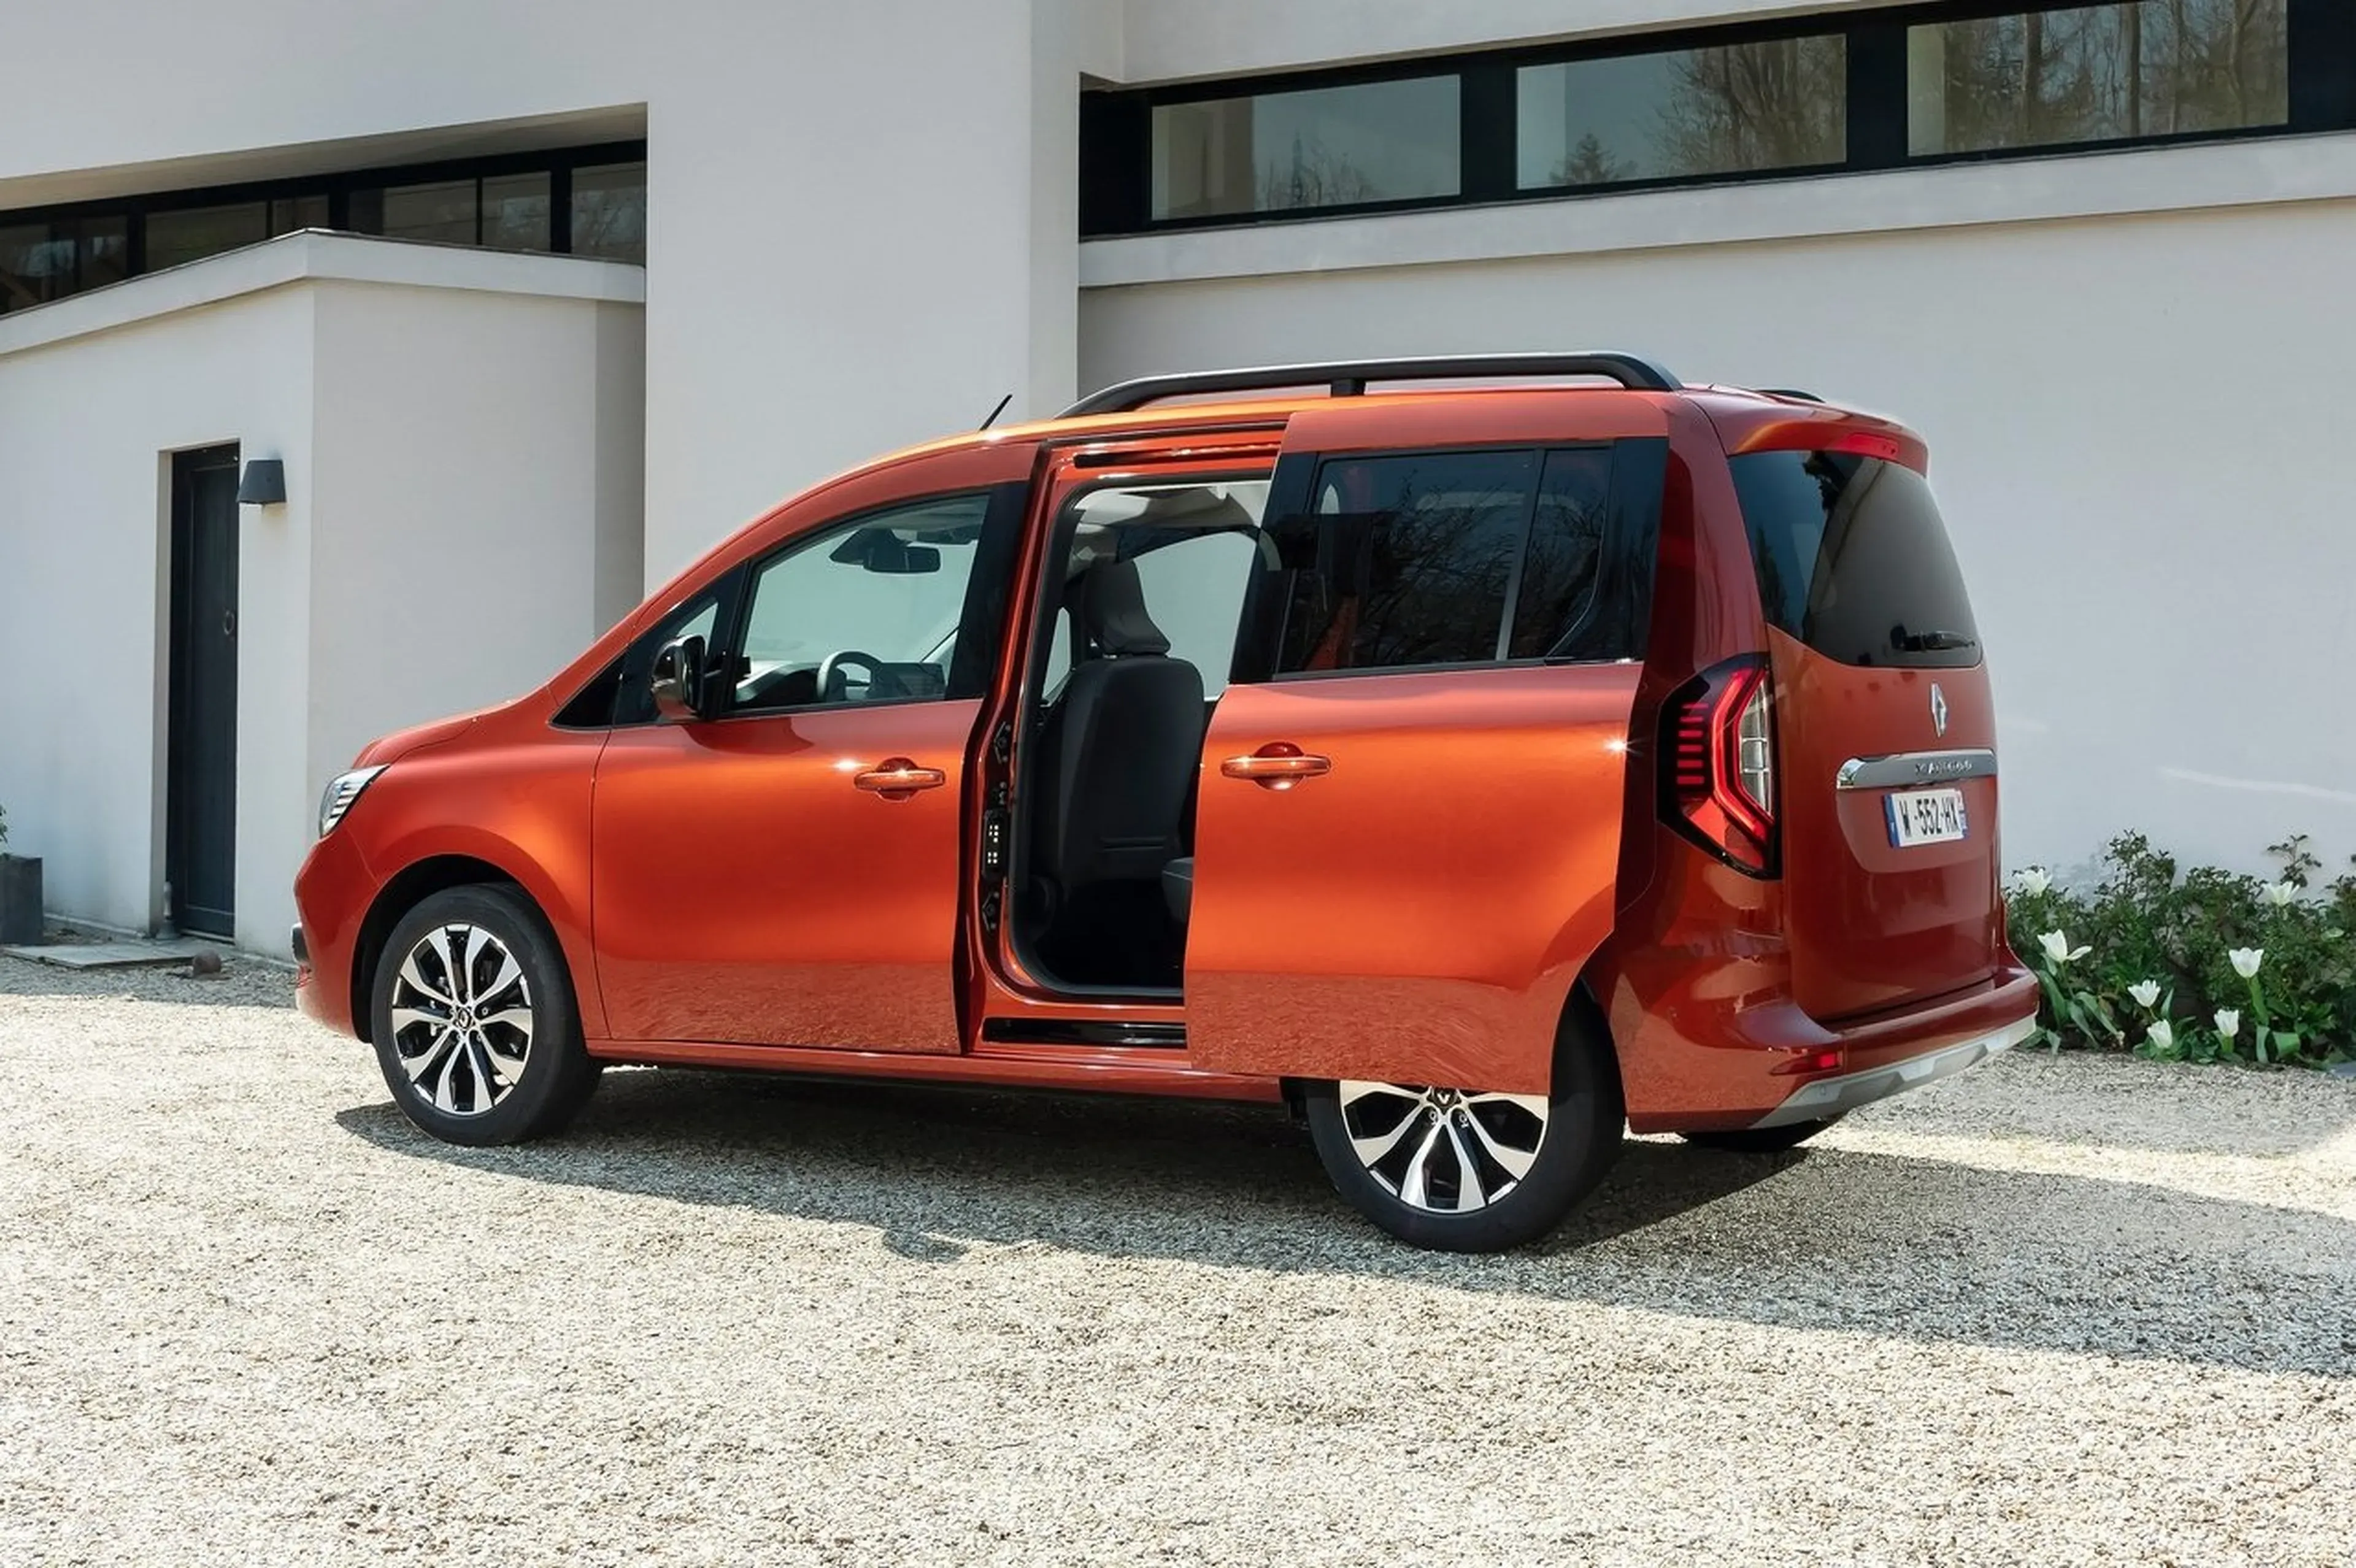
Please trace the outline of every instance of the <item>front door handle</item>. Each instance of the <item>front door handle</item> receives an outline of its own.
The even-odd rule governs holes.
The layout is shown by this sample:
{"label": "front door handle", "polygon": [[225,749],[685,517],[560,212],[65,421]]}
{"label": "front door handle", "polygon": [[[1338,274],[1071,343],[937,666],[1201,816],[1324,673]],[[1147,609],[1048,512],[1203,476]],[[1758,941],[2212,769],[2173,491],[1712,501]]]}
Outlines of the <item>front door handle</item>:
{"label": "front door handle", "polygon": [[1328,756],[1305,752],[1294,743],[1280,741],[1265,745],[1253,754],[1228,758],[1219,765],[1223,776],[1251,781],[1269,790],[1288,790],[1303,780],[1331,773],[1333,763]]}
{"label": "front door handle", "polygon": [[920,766],[906,757],[894,757],[882,762],[874,767],[853,774],[855,787],[876,794],[887,801],[905,801],[920,791],[942,786],[948,781],[943,770]]}

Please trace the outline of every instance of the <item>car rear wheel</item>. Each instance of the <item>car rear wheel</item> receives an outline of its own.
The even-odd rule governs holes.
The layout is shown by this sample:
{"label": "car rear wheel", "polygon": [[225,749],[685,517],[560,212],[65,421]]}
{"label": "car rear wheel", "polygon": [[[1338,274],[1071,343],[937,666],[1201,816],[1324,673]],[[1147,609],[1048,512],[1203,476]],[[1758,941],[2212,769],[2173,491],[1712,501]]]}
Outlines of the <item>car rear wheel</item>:
{"label": "car rear wheel", "polygon": [[1837,1115],[1826,1119],[1788,1124],[1773,1127],[1689,1132],[1679,1135],[1685,1141],[1704,1147],[1747,1154],[1766,1154],[1791,1150],[1842,1119]]}
{"label": "car rear wheel", "polygon": [[424,900],[395,926],[383,950],[371,987],[371,1035],[383,1075],[398,1106],[418,1127],[447,1142],[476,1147],[519,1142],[557,1131],[575,1115],[596,1083],[600,1066],[584,1050],[574,997],[561,950],[539,911],[516,889],[486,884],[445,890]]}
{"label": "car rear wheel", "polygon": [[1592,1032],[1573,1019],[1558,1042],[1553,1093],[1538,1095],[1364,1081],[1318,1082],[1304,1086],[1304,1108],[1315,1146],[1340,1194],[1378,1227],[1416,1245],[1461,1253],[1498,1251],[1527,1243],[1551,1232],[1601,1179],[1620,1150],[1624,1116],[1616,1070]]}

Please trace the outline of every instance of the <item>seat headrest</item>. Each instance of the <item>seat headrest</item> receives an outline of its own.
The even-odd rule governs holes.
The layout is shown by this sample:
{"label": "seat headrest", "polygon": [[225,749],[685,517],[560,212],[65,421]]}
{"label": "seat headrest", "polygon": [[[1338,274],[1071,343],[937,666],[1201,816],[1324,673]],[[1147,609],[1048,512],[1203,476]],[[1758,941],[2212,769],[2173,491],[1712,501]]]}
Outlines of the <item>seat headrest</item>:
{"label": "seat headrest", "polygon": [[1077,615],[1085,635],[1103,653],[1113,656],[1167,655],[1171,645],[1148,613],[1138,570],[1134,561],[1113,560],[1096,563],[1082,575],[1077,594]]}

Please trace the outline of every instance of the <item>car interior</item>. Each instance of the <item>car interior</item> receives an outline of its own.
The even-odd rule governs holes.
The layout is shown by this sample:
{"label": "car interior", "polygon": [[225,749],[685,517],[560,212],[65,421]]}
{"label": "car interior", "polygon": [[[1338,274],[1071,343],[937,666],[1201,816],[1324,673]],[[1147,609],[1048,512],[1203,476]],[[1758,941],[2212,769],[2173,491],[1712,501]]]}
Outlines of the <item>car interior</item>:
{"label": "car interior", "polygon": [[1025,964],[1053,987],[1072,991],[1173,992],[1180,987],[1191,899],[1196,780],[1210,712],[1226,684],[1248,588],[1267,546],[1259,527],[1269,484],[1260,479],[1096,487],[1067,501],[1049,558],[1060,566],[1044,594],[1024,692],[1023,740],[1014,763],[1016,896],[1010,932]]}

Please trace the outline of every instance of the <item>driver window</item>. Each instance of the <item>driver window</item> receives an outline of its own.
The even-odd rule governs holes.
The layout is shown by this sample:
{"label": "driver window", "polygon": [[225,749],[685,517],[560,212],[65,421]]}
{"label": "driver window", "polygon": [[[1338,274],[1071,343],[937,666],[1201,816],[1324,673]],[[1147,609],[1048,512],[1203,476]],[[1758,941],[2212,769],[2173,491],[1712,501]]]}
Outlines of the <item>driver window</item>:
{"label": "driver window", "polygon": [[949,664],[989,504],[986,494],[939,498],[873,513],[821,531],[755,568],[733,707],[735,713],[941,699],[947,694]]}

